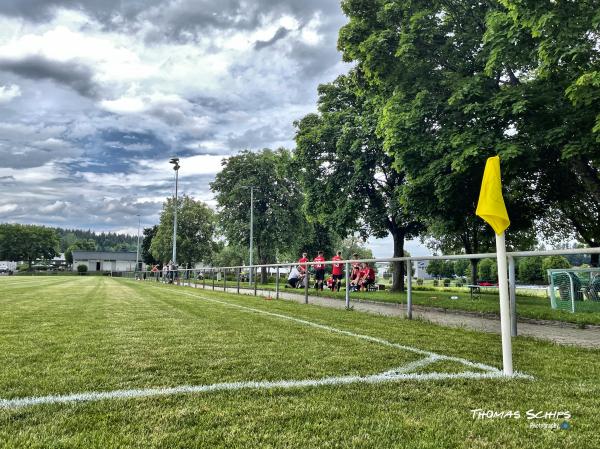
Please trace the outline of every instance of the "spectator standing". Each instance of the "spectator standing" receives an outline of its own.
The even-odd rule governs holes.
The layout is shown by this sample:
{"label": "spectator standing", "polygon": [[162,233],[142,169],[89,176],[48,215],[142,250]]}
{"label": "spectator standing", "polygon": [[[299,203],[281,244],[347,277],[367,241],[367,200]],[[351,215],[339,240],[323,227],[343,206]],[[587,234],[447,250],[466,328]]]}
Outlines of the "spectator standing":
{"label": "spectator standing", "polygon": [[[325,264],[321,263],[314,264],[315,274],[315,278],[316,282],[315,287],[316,290],[323,290],[323,286],[325,277]],[[325,262],[324,253],[323,251],[318,251],[318,255],[314,258],[313,262]]]}
{"label": "spectator standing", "polygon": [[305,253],[302,253],[302,257],[298,260],[299,265],[298,268],[301,274],[303,273],[305,274],[307,269],[307,265],[304,264],[309,261],[306,251]]}
{"label": "spectator standing", "polygon": [[332,290],[336,289],[339,293],[341,285],[341,280],[343,276],[343,264],[340,262],[343,260],[341,256],[341,251],[337,251],[336,255],[332,259],[333,262],[332,267],[332,271],[333,285]]}
{"label": "spectator standing", "polygon": [[169,267],[167,262],[165,262],[163,263],[162,274],[162,282],[166,282],[168,281],[168,277]]}

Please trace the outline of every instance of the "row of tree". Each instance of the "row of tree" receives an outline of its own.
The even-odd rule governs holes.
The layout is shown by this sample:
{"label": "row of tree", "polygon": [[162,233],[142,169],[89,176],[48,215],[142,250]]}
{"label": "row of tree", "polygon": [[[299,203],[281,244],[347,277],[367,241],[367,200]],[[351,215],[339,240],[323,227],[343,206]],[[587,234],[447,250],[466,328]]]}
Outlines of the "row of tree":
{"label": "row of tree", "polygon": [[34,262],[40,259],[49,260],[58,255],[60,249],[58,236],[55,230],[41,226],[14,224],[0,224],[0,260],[15,261],[27,261],[30,271]]}
{"label": "row of tree", "polygon": [[[303,250],[313,253],[319,247],[331,253],[338,239],[351,235],[393,238],[393,256],[403,256],[405,239],[419,236],[433,249],[444,254],[489,252],[494,248],[493,231],[474,215],[485,159],[498,153],[501,157],[505,198],[512,223],[506,238],[510,249],[534,249],[539,236],[556,243],[574,238],[590,247],[600,245],[600,59],[597,2],[478,0],[342,0],[342,9],[350,20],[339,32],[338,48],[353,68],[333,82],[319,86],[318,112],[296,121],[296,150],[245,152],[223,161],[223,169],[212,185],[218,204],[218,215],[210,218],[229,245],[225,247],[231,256],[247,245],[250,204],[249,186],[255,187],[255,244],[258,262],[267,263],[279,258],[293,258]],[[395,265],[393,289],[403,289],[404,267],[401,263]],[[160,252],[154,241],[150,247],[155,257],[168,258],[167,231]],[[470,260],[470,278],[478,279],[477,259]],[[206,248],[212,252],[221,245],[208,238]],[[598,255],[593,255],[590,264],[598,266]]]}
{"label": "row of tree", "polygon": [[[247,259],[250,213],[250,187],[254,194],[254,260],[261,263],[295,259],[303,250],[313,255],[319,248],[331,255],[345,237],[393,237],[393,256],[403,256],[405,239],[418,236],[439,253],[473,253],[493,251],[494,233],[474,215],[485,158],[497,154],[501,156],[506,201],[512,223],[506,238],[511,249],[533,249],[539,236],[558,241],[573,238],[593,247],[600,244],[600,66],[597,1],[424,0],[342,0],[342,8],[350,21],[339,32],[338,46],[352,70],[318,89],[318,112],[296,121],[295,151],[280,150],[247,151],[223,160],[223,168],[211,185],[218,204],[217,214],[203,203],[184,196],[176,206],[171,198],[165,203],[159,225],[145,230],[143,256],[147,263],[168,261],[171,257],[173,210],[178,207],[178,263],[191,264],[200,261],[236,265]],[[404,265],[395,263],[393,289],[404,289]],[[477,260],[470,260],[471,279],[478,279]],[[89,244],[86,237],[66,246]],[[596,254],[590,264],[598,265]]]}
{"label": "row of tree", "polygon": [[63,253],[68,264],[73,264],[72,254],[73,250],[104,251],[136,251],[136,237],[124,234],[110,233],[95,233],[91,231],[87,231],[30,225],[12,224],[0,224],[0,260],[17,261],[27,261],[30,269],[35,261],[42,260],[49,260]]}
{"label": "row of tree", "polygon": [[[357,252],[362,257],[372,257],[372,253],[364,247],[363,240],[352,235],[346,236],[336,228],[337,222],[328,219],[318,220],[306,213],[305,190],[301,181],[299,165],[292,152],[282,149],[274,151],[267,149],[257,152],[245,151],[223,160],[223,168],[211,185],[219,207],[217,214],[205,204],[186,196],[178,200],[177,261],[182,266],[190,266],[199,261],[221,266],[239,266],[249,261],[251,195],[254,214],[253,229],[254,262],[260,264],[296,260],[301,252],[306,252],[313,256],[321,249],[331,256],[339,249],[348,257]],[[170,198],[164,204],[159,225],[144,229],[144,239],[142,245],[142,258],[147,264],[164,263],[172,258],[172,244],[174,199]],[[339,197],[329,201],[330,214],[337,210]],[[266,280],[266,270],[262,275]]]}
{"label": "row of tree", "polygon": [[[433,247],[443,253],[491,251],[493,247],[493,233],[474,215],[485,158],[495,154],[501,155],[506,201],[512,223],[507,237],[511,248],[527,249],[534,247],[538,233],[549,239],[575,238],[593,247],[600,243],[600,69],[597,2],[497,1],[461,0],[370,1],[344,0],[341,5],[350,22],[340,30],[338,45],[346,61],[355,64],[353,69],[333,82],[319,87],[319,112],[297,121],[296,154],[306,189],[306,204],[316,205],[306,210],[316,219],[333,219],[341,231],[357,230],[375,235],[390,233],[394,239],[394,256],[401,256],[404,238],[419,235]],[[328,201],[337,197],[337,208],[328,214]],[[477,279],[477,260],[471,260],[471,277]],[[598,265],[597,254],[591,264]]]}

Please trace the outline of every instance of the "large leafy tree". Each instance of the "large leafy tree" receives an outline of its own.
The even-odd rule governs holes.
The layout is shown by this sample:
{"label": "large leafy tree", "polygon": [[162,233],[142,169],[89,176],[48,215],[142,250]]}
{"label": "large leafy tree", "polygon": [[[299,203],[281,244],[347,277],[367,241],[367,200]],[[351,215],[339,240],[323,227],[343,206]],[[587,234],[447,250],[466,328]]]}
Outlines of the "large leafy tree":
{"label": "large leafy tree", "polygon": [[[191,266],[198,262],[209,260],[213,250],[216,222],[215,213],[204,203],[188,196],[178,197],[177,208],[177,263],[181,266]],[[150,251],[155,259],[164,262],[169,261],[172,257],[174,208],[175,202],[174,198],[169,198],[164,203],[158,227],[150,245]]]}
{"label": "large leafy tree", "polygon": [[158,230],[158,225],[151,226],[153,227],[144,228],[143,233],[143,238],[141,246],[141,258],[144,263],[151,265],[160,264],[161,261],[155,258],[152,254],[151,249],[151,245],[152,241]]}
{"label": "large leafy tree", "polygon": [[[383,140],[376,134],[379,98],[365,88],[360,71],[354,70],[347,75],[340,76],[333,83],[319,86],[319,114],[309,114],[297,123],[296,144],[296,161],[301,168],[300,172],[306,194],[305,209],[307,214],[320,222],[327,223],[344,236],[356,232],[377,237],[393,236],[393,257],[401,257],[404,253],[404,240],[416,236],[422,228],[421,224],[407,206],[399,202],[407,183],[405,173],[393,167],[393,160],[383,149]],[[404,290],[404,264],[396,263],[392,290]]]}
{"label": "large leafy tree", "polygon": [[[265,149],[259,152],[243,151],[222,161],[223,169],[217,175],[211,186],[216,195],[219,211],[219,222],[225,236],[231,245],[248,246],[250,233],[250,204],[251,196],[250,187],[253,187],[254,195],[254,240],[253,244],[258,257],[258,264],[275,263],[278,252],[285,252],[294,246],[303,228],[303,217],[301,212],[302,196],[299,184],[291,163],[291,153],[284,149],[275,150]],[[266,282],[266,270],[262,270],[262,282]]]}
{"label": "large leafy tree", "polygon": [[[485,38],[490,51],[486,69],[488,73],[497,72],[510,75],[511,82],[504,86],[504,104],[512,112],[517,140],[521,146],[528,148],[537,160],[539,198],[549,212],[542,224],[545,231],[560,232],[572,227],[580,240],[591,246],[600,246],[600,46],[600,3],[595,0],[565,1],[530,0],[513,1],[499,0],[502,7],[488,17],[488,27]],[[598,265],[598,255],[593,255],[592,264]]]}
{"label": "large leafy tree", "polygon": [[[377,89],[383,101],[378,118],[378,131],[398,171],[407,175],[410,181],[401,193],[401,204],[417,211],[428,226],[428,233],[442,250],[449,252],[461,251],[473,253],[489,250],[493,243],[493,232],[474,214],[486,157],[497,154],[501,156],[507,204],[512,223],[508,237],[514,245],[529,246],[532,240],[532,221],[537,212],[533,199],[530,156],[527,148],[515,144],[512,134],[514,124],[504,108],[502,86],[512,78],[498,70],[489,72],[486,67],[487,57],[483,43],[487,15],[494,11],[496,3],[473,0],[416,0],[409,2],[386,0],[367,2],[359,0],[345,0],[342,7],[351,21],[340,30],[339,45],[346,61],[356,61],[371,86]],[[476,259],[472,261],[472,277],[477,278]]]}
{"label": "large leafy tree", "polygon": [[46,227],[29,225],[11,224],[0,224],[0,260],[20,261],[24,261],[28,262],[30,271],[34,261],[41,259],[48,260],[58,255],[59,247],[59,240],[55,231]]}
{"label": "large leafy tree", "polygon": [[332,257],[340,247],[341,243],[341,239],[338,233],[332,229],[331,223],[322,223],[312,219],[305,214],[301,214],[301,218],[294,242],[288,247],[279,250],[278,255],[278,260],[283,261],[296,261],[301,253],[306,252],[310,258],[315,257],[318,251],[323,251],[326,258]]}

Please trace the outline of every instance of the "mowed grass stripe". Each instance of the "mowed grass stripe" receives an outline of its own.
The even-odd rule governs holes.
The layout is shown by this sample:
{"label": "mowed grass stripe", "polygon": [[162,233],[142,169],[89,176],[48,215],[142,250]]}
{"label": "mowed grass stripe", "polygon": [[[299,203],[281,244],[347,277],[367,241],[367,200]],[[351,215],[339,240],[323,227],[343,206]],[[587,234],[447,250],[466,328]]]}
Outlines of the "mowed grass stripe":
{"label": "mowed grass stripe", "polygon": [[192,298],[172,300],[168,289],[148,291],[106,278],[88,278],[65,283],[65,289],[48,290],[43,298],[12,303],[10,307],[12,325],[5,329],[1,345],[0,363],[6,368],[0,373],[0,389],[3,398],[60,394],[92,390],[96,391],[241,381],[317,378],[341,374],[356,375],[371,374],[415,360],[417,356],[307,328],[252,315]]}
{"label": "mowed grass stripe", "polygon": [[2,300],[9,297],[11,292],[25,290],[31,288],[41,287],[53,285],[62,285],[69,280],[74,280],[78,278],[65,277],[57,278],[50,278],[20,279],[17,281],[12,282],[0,283],[0,300]]}
{"label": "mowed grass stripe", "polygon": [[253,314],[258,313],[279,320],[288,320],[294,323],[315,328],[336,334],[343,335],[347,337],[353,338],[380,345],[394,347],[402,351],[407,351],[427,357],[442,358],[452,362],[457,362],[463,365],[478,370],[491,371],[498,372],[496,368],[486,365],[478,363],[462,358],[457,358],[427,351],[422,350],[418,348],[394,343],[372,336],[359,334],[346,330],[340,329],[291,316],[254,308],[226,301],[222,301],[200,294],[174,290],[173,293],[177,295],[184,295],[194,297],[215,303],[230,307],[234,307]]}

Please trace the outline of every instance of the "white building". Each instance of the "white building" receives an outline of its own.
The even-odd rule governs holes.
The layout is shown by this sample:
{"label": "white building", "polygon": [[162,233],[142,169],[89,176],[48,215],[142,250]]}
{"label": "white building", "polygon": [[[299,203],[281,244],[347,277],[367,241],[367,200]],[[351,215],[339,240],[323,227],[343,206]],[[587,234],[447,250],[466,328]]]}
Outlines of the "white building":
{"label": "white building", "polygon": [[112,252],[75,250],[72,252],[73,258],[73,262],[72,267],[73,271],[77,271],[77,266],[82,265],[87,266],[89,272],[100,271],[134,271],[136,263],[136,252]]}
{"label": "white building", "polygon": [[427,273],[426,269],[429,264],[430,260],[418,260],[420,261],[416,261],[416,269],[414,275],[415,278],[419,279],[433,279],[433,276]]}

